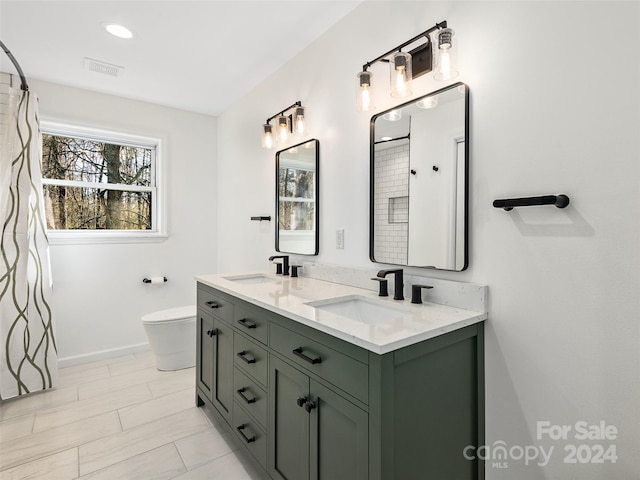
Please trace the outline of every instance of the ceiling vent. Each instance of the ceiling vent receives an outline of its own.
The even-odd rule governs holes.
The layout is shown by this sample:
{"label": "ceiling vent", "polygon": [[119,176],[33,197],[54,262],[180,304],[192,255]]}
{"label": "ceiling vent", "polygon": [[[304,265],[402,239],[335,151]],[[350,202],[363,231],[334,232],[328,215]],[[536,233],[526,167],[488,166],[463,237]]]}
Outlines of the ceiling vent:
{"label": "ceiling vent", "polygon": [[119,66],[86,57],[84,59],[84,68],[90,71],[116,77],[118,76],[120,72],[124,67]]}

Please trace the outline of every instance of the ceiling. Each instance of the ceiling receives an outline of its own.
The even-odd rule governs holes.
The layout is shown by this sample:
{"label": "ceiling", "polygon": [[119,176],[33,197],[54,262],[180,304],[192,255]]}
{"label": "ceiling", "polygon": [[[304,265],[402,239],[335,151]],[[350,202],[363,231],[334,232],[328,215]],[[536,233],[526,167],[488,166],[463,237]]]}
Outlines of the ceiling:
{"label": "ceiling", "polygon": [[[253,0],[186,0],[182,1],[144,0],[133,1],[117,0],[0,0],[0,39],[17,59],[27,79],[33,78],[211,115],[218,115],[296,55],[358,5],[363,0]],[[85,66],[85,57],[120,67],[116,77],[88,70]],[[134,37],[128,41],[109,35],[102,26],[106,22],[120,23],[133,31]],[[7,56],[0,51],[0,72],[16,73]]]}

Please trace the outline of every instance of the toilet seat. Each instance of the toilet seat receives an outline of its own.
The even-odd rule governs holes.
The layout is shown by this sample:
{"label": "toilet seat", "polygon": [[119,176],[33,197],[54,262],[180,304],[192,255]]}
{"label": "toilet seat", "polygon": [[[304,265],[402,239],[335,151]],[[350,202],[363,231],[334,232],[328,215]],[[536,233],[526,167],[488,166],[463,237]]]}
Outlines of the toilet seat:
{"label": "toilet seat", "polygon": [[188,305],[190,306],[185,306],[152,312],[141,317],[142,323],[147,324],[177,323],[181,321],[192,320],[196,315],[196,305]]}

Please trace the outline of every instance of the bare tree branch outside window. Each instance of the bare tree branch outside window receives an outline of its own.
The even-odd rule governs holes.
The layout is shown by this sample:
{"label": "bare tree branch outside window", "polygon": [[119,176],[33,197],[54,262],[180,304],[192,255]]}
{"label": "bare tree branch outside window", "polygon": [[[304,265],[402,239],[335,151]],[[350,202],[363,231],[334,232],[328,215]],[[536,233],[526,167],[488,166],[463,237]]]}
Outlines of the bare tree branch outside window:
{"label": "bare tree branch outside window", "polygon": [[42,169],[47,218],[47,229],[52,230],[150,230],[154,228],[152,202],[154,198],[155,182],[153,175],[155,148],[126,145],[82,138],[44,133],[43,138],[43,150]]}
{"label": "bare tree branch outside window", "polygon": [[278,215],[280,231],[313,230],[315,225],[315,171],[286,167],[281,167],[278,172],[279,178],[278,182],[279,188],[279,210]]}

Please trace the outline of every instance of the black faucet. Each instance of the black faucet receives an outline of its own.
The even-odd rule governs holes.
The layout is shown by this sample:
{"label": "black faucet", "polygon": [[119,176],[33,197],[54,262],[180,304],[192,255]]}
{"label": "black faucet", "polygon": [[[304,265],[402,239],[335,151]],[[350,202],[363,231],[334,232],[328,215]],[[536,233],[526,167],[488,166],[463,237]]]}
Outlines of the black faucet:
{"label": "black faucet", "polygon": [[417,304],[421,304],[422,302],[422,289],[431,289],[434,287],[427,285],[417,284],[413,284],[415,285],[412,285],[412,289],[411,303]]}
{"label": "black faucet", "polygon": [[384,297],[388,296],[388,283],[387,279],[374,277],[370,279],[379,282],[379,296],[384,296]]}
{"label": "black faucet", "polygon": [[377,273],[377,277],[384,278],[387,274],[392,273],[394,274],[394,300],[404,300],[403,291],[404,284],[403,283],[403,269],[388,269],[386,270],[381,270]]}
{"label": "black faucet", "polygon": [[289,256],[287,255],[282,255],[278,256],[273,256],[269,257],[269,261],[272,261],[276,259],[282,259],[282,264],[278,263],[276,265],[276,274],[281,274],[286,276],[289,275]]}

